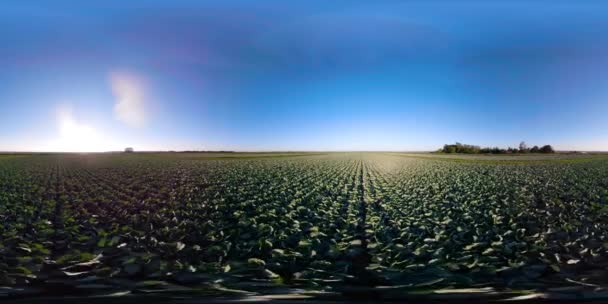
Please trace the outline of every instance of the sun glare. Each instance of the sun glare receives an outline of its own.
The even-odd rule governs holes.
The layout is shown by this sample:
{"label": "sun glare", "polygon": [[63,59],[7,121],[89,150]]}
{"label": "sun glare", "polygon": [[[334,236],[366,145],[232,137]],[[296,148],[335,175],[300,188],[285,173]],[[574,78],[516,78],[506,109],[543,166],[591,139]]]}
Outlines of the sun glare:
{"label": "sun glare", "polygon": [[69,109],[61,109],[58,113],[58,139],[54,145],[55,149],[54,150],[66,152],[96,152],[104,150],[104,144],[97,130],[91,126],[80,122],[75,119],[73,112]]}

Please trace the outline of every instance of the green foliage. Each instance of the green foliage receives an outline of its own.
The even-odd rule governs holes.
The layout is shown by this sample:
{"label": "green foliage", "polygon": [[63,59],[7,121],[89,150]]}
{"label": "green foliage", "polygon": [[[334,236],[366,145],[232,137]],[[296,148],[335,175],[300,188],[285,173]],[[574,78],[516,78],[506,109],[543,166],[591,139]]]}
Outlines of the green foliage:
{"label": "green foliage", "polygon": [[546,145],[542,147],[539,150],[540,153],[553,153],[555,152],[552,146],[550,145]]}
{"label": "green foliage", "polygon": [[[284,285],[323,289],[336,288],[336,284],[389,285],[434,288],[488,285],[504,288],[535,288],[547,282],[566,284],[565,278],[596,285],[607,273],[603,267],[608,251],[608,159],[596,157],[584,162],[571,162],[554,155],[554,162],[525,162],[538,155],[515,156],[518,166],[506,166],[501,160],[511,156],[472,156],[424,155],[405,157],[383,154],[299,154],[294,156],[221,159],[161,156],[136,153],[128,155],[54,155],[13,158],[0,161],[0,283],[13,284],[72,281],[76,284],[98,280],[155,282],[152,287],[165,286],[164,280],[185,285],[219,283],[242,287],[247,282],[255,282],[254,287]],[[454,149],[484,150],[473,146],[455,145]],[[458,161],[435,161],[440,158]]]}
{"label": "green foliage", "polygon": [[507,149],[502,149],[498,147],[481,147],[473,145],[462,144],[457,142],[457,143],[450,145],[446,144],[437,152],[453,154],[451,153],[472,154],[503,154],[526,153],[541,153],[546,154],[555,153],[555,152],[551,145],[546,145],[540,148],[537,145],[532,148],[528,148],[524,142],[520,143],[519,149],[515,149],[510,147]]}

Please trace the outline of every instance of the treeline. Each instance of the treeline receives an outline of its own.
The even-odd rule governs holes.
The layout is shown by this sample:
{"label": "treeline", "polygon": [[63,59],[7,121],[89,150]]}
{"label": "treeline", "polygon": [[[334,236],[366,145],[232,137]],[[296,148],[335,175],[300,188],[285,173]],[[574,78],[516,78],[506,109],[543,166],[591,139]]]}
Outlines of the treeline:
{"label": "treeline", "polygon": [[497,147],[482,147],[474,145],[462,144],[457,142],[457,143],[449,145],[447,144],[443,146],[443,148],[439,149],[438,152],[445,153],[453,153],[476,154],[507,154],[530,153],[541,153],[546,154],[555,153],[555,151],[551,145],[545,145],[541,147],[535,145],[531,149],[523,142],[520,143],[519,148],[510,148],[504,149]]}

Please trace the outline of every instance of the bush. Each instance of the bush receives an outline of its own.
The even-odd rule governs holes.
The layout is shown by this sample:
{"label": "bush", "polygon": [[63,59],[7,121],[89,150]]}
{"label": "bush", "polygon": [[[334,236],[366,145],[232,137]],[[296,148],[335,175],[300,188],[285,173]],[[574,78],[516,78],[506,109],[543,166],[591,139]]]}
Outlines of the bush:
{"label": "bush", "polygon": [[547,154],[551,153],[555,153],[555,152],[552,146],[550,145],[546,145],[540,148],[540,153],[547,153]]}
{"label": "bush", "polygon": [[446,144],[440,152],[447,153],[459,153],[472,154],[476,154],[480,153],[480,147],[478,146],[462,144],[457,142],[456,144],[452,145],[448,145]]}

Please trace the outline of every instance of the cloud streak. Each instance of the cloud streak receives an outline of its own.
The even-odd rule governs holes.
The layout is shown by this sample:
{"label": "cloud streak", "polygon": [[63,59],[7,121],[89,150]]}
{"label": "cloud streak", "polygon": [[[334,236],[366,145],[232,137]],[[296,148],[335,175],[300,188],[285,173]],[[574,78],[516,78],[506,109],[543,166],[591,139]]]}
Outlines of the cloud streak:
{"label": "cloud streak", "polygon": [[110,82],[113,93],[115,97],[114,112],[115,118],[131,127],[143,127],[146,123],[146,118],[144,92],[142,84],[139,78],[134,74],[123,72],[114,72],[110,74]]}

